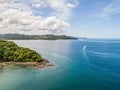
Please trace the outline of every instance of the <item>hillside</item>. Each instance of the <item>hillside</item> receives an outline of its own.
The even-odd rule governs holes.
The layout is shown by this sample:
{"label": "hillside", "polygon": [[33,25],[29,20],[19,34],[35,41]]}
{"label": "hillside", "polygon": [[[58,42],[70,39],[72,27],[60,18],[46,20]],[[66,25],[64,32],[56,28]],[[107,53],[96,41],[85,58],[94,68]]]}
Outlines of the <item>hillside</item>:
{"label": "hillside", "polygon": [[35,39],[49,40],[56,40],[60,39],[65,40],[72,39],[76,40],[79,38],[70,36],[62,35],[54,35],[50,34],[46,35],[31,35],[17,34],[0,34],[0,38],[2,39],[13,40],[20,40],[29,39],[33,39],[37,40]]}
{"label": "hillside", "polygon": [[0,68],[4,66],[13,64],[16,65],[22,65],[38,68],[42,68],[50,66],[54,66],[51,64],[50,64],[48,60],[44,59],[43,59],[41,55],[35,51],[28,48],[20,47],[18,45],[11,41],[0,40]]}
{"label": "hillside", "polygon": [[25,62],[29,61],[32,62],[36,61],[35,62],[41,61],[42,59],[41,55],[39,54],[35,51],[28,48],[20,47],[13,42],[11,41],[0,40],[0,61],[14,61]]}

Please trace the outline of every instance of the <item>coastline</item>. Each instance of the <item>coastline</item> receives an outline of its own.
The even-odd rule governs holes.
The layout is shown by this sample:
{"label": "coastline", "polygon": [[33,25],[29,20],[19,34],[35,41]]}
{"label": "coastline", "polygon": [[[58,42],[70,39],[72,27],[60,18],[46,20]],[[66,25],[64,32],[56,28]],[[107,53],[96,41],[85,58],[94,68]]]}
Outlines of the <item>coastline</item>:
{"label": "coastline", "polygon": [[35,68],[40,69],[47,67],[49,67],[54,66],[54,65],[50,63],[47,59],[43,59],[42,61],[38,62],[16,62],[12,61],[4,62],[0,62],[0,68],[1,68],[8,65],[25,65],[26,66]]}

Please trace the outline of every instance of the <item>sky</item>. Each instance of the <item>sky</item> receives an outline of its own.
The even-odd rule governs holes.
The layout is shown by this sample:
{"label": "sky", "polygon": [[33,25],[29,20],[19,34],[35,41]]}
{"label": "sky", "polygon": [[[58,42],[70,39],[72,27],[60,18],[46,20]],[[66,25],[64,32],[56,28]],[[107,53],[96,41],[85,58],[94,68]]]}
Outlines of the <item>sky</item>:
{"label": "sky", "polygon": [[106,39],[113,38],[120,38],[120,27],[119,22],[120,24],[120,0],[0,0],[0,32],[1,34],[6,33],[11,33],[30,34],[63,34],[81,37],[94,38],[108,38]]}

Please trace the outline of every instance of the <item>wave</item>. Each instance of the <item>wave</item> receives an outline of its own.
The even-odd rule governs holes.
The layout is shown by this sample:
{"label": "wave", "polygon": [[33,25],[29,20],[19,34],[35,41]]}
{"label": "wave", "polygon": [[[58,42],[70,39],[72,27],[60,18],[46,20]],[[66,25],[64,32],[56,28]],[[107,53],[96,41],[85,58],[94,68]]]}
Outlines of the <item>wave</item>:
{"label": "wave", "polygon": [[89,64],[89,59],[86,53],[86,50],[87,46],[85,46],[87,45],[83,46],[83,53],[84,57]]}
{"label": "wave", "polygon": [[89,53],[94,54],[97,56],[102,57],[111,57],[109,58],[113,57],[112,58],[120,59],[120,56],[114,53],[102,52],[90,51],[89,52]]}

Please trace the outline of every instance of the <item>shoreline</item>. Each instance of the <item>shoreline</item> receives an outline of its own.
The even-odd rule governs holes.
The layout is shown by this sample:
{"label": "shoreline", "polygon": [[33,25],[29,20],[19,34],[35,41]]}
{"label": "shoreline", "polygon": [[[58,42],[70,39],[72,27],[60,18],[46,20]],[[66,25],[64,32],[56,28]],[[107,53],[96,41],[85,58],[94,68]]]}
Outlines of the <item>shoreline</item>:
{"label": "shoreline", "polygon": [[12,61],[4,62],[0,62],[0,68],[1,68],[8,65],[25,65],[26,66],[35,68],[40,69],[47,67],[49,67],[54,66],[54,65],[50,63],[47,59],[43,59],[42,61],[38,62],[16,62]]}

